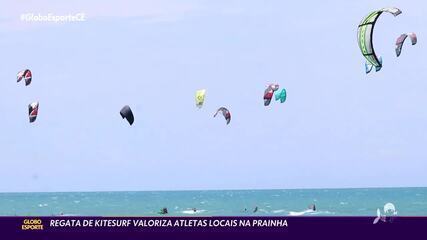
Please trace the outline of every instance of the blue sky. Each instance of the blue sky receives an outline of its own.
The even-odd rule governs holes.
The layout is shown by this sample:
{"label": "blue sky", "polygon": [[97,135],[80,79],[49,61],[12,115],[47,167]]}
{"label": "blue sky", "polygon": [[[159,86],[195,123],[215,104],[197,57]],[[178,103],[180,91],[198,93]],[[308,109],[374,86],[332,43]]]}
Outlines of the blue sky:
{"label": "blue sky", "polygon": [[[425,36],[427,19],[424,10],[427,6],[423,1],[296,1],[292,3],[281,1],[85,1],[63,2],[45,0],[41,1],[7,1],[0,10],[0,109],[3,114],[0,121],[0,144],[1,148],[0,191],[78,191],[281,188],[383,187],[426,186],[427,155],[425,148],[427,137],[427,81]],[[364,60],[357,45],[357,25],[369,11],[388,6],[398,6],[403,12],[399,17],[384,14],[378,21],[374,37],[375,50],[383,57],[384,65],[382,71],[368,75],[364,74]],[[19,21],[20,14],[27,12],[57,15],[84,12],[87,19],[84,23],[29,23]],[[277,82],[288,90],[288,98],[285,104],[274,102],[267,108],[263,106],[262,96],[267,83]],[[406,43],[399,59],[394,56],[394,41],[402,32],[417,32],[418,44],[414,46]],[[16,72],[29,67],[33,72],[33,83],[28,87],[16,83]],[[27,105],[36,99],[40,102],[39,116],[35,124],[28,124]],[[118,114],[124,104],[130,105],[135,114],[135,125],[129,126]],[[232,114],[232,122],[227,127],[223,119],[213,118],[213,114],[219,106],[227,106]],[[195,91],[201,88],[207,89],[206,103],[202,109],[197,109],[194,100]]]}

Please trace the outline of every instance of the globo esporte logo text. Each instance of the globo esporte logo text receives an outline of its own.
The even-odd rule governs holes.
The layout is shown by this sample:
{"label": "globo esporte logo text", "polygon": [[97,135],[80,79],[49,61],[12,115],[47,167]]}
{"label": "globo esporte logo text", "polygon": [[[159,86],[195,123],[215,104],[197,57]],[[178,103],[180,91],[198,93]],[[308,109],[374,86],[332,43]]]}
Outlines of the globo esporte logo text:
{"label": "globo esporte logo text", "polygon": [[41,219],[24,219],[21,228],[23,230],[43,230],[43,226],[42,221]]}

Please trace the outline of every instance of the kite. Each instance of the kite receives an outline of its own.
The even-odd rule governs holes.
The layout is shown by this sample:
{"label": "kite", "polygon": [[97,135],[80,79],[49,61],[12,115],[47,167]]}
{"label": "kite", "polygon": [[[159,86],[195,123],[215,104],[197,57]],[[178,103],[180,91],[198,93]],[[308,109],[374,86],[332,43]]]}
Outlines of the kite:
{"label": "kite", "polygon": [[279,85],[277,84],[271,84],[265,89],[264,94],[264,106],[268,106],[270,103],[274,93],[276,91],[279,89]]}
{"label": "kite", "polygon": [[196,96],[195,98],[196,102],[196,106],[199,108],[201,108],[203,105],[205,99],[205,95],[206,91],[205,89],[200,89],[202,90],[197,90],[196,92]]}
{"label": "kite", "polygon": [[281,91],[276,93],[275,95],[275,99],[276,101],[280,100],[281,103],[284,103],[286,100],[287,94],[285,89],[283,88]]}
{"label": "kite", "polygon": [[397,38],[396,43],[395,52],[396,50],[396,56],[399,57],[401,53],[402,49],[402,47],[404,43],[408,36],[411,40],[412,45],[415,45],[417,42],[417,37],[415,33],[408,33],[406,34],[402,34]]}
{"label": "kite", "polygon": [[120,114],[124,120],[125,117],[126,119],[129,123],[131,126],[134,122],[134,116],[132,112],[132,111],[128,105],[126,105],[121,109]]}
{"label": "kite", "polygon": [[228,126],[229,122],[230,124],[231,119],[231,115],[230,111],[226,108],[224,107],[220,107],[216,112],[214,115],[215,118],[220,111],[224,117]]}
{"label": "kite", "polygon": [[378,18],[383,12],[387,12],[397,16],[401,14],[401,10],[397,8],[391,7],[393,8],[385,8],[372,12],[364,18],[361,22],[358,27],[358,44],[361,51],[366,60],[367,61],[365,65],[366,69],[366,73],[370,72],[373,66],[375,66],[377,72],[382,68],[382,62],[381,58],[377,56],[374,50],[373,43],[373,32],[375,24]]}
{"label": "kite", "polygon": [[34,102],[28,105],[29,113],[29,119],[30,123],[32,123],[36,120],[38,113],[39,106],[39,102]]}
{"label": "kite", "polygon": [[18,71],[17,78],[17,82],[21,82],[19,81],[23,80],[25,81],[25,85],[28,86],[31,82],[32,78],[32,74],[30,70],[28,69],[24,69],[26,70],[23,70],[19,72]]}

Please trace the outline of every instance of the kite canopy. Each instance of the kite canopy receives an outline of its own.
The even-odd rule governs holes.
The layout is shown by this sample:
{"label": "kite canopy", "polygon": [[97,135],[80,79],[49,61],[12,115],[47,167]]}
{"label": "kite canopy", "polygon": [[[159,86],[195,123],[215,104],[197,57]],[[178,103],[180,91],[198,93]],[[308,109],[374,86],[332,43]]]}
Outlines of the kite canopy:
{"label": "kite canopy", "polygon": [[276,101],[280,100],[281,103],[284,103],[286,100],[287,95],[286,91],[287,90],[283,88],[281,91],[276,93],[275,95],[275,99]]}
{"label": "kite canopy", "polygon": [[230,111],[226,108],[224,107],[220,107],[216,112],[214,115],[215,118],[220,111],[224,117],[228,126],[229,122],[230,124],[231,119],[231,115]]}
{"label": "kite canopy", "polygon": [[18,71],[17,78],[17,82],[19,82],[24,79],[26,87],[27,86],[31,83],[32,78],[32,74],[30,70],[28,69],[24,69],[26,70],[23,70],[19,72]]}
{"label": "kite canopy", "polygon": [[274,93],[276,91],[279,89],[279,85],[277,84],[270,84],[266,89],[264,92],[264,106],[268,106],[270,103]]}
{"label": "kite canopy", "polygon": [[397,17],[401,12],[401,10],[397,8],[391,7],[393,8],[385,8],[372,12],[364,18],[361,22],[358,27],[358,44],[361,51],[363,55],[367,60],[367,64],[371,64],[377,68],[381,69],[382,63],[379,58],[376,54],[373,47],[373,32],[375,24],[378,18],[383,12],[387,12],[392,14]]}
{"label": "kite canopy", "polygon": [[124,120],[125,117],[126,119],[129,123],[131,126],[134,122],[134,116],[131,109],[128,105],[126,105],[121,109],[120,114]]}
{"label": "kite canopy", "polygon": [[201,108],[203,105],[205,99],[205,95],[206,91],[205,89],[200,89],[202,90],[197,90],[196,93],[195,102],[196,100],[196,106],[199,108]]}
{"label": "kite canopy", "polygon": [[29,119],[30,123],[34,122],[36,120],[38,113],[39,106],[39,102],[34,102],[28,105],[29,113]]}
{"label": "kite canopy", "polygon": [[405,34],[401,34],[398,38],[397,37],[395,50],[396,52],[396,56],[399,57],[401,53],[402,47],[404,43],[408,36],[410,37],[412,45],[415,45],[417,42],[417,37],[415,33],[403,33]]}

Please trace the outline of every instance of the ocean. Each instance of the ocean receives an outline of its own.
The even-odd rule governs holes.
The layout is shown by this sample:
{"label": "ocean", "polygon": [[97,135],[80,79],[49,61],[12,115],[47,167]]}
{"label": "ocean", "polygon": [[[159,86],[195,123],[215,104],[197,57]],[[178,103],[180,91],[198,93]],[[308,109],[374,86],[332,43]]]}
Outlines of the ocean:
{"label": "ocean", "polygon": [[[398,216],[427,216],[427,188],[362,188],[358,189],[314,189],[272,190],[226,190],[192,191],[155,191],[79,192],[20,193],[0,193],[0,216],[49,216],[56,215],[73,216],[77,215],[86,216],[158,216],[161,208],[167,207],[169,216],[287,216],[291,215],[318,216],[375,216],[377,208],[382,209],[385,204],[389,202],[394,203]],[[310,204],[316,204],[316,211],[307,210]]]}

